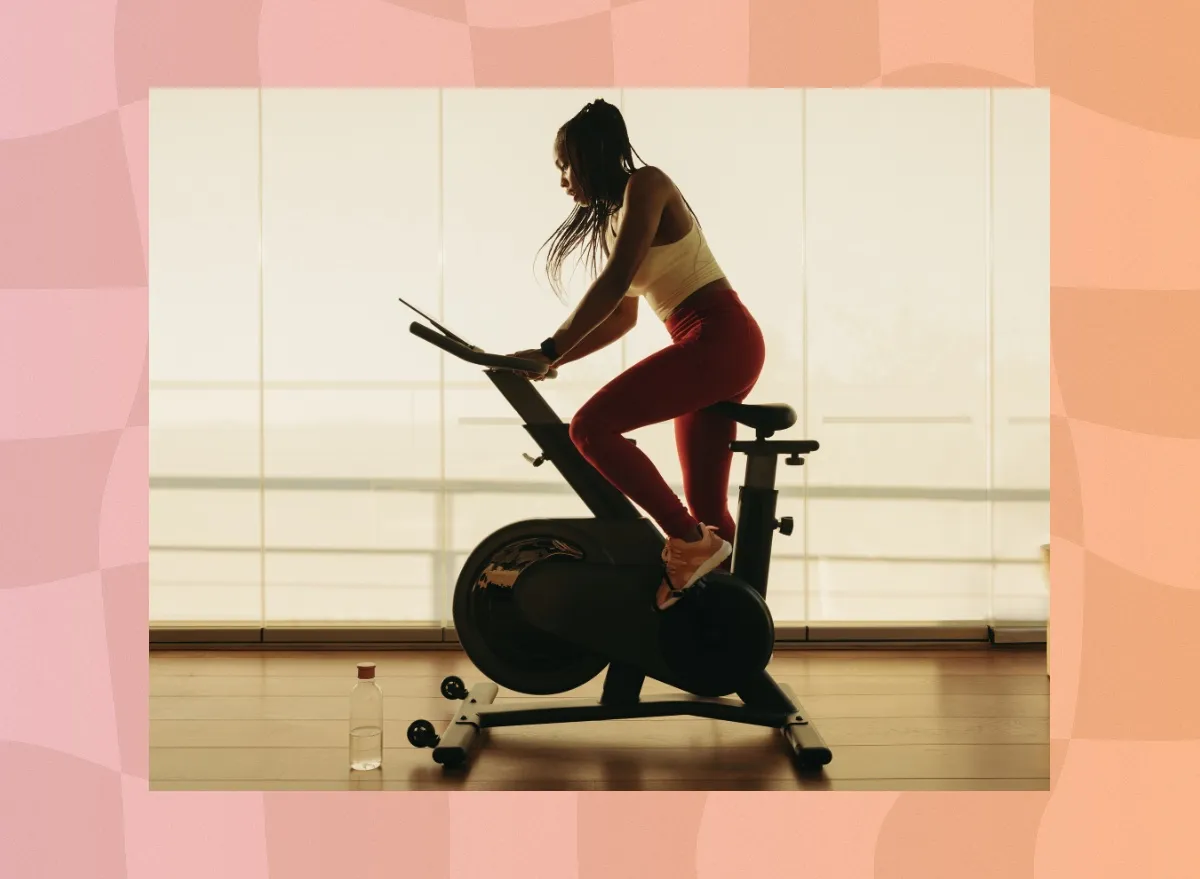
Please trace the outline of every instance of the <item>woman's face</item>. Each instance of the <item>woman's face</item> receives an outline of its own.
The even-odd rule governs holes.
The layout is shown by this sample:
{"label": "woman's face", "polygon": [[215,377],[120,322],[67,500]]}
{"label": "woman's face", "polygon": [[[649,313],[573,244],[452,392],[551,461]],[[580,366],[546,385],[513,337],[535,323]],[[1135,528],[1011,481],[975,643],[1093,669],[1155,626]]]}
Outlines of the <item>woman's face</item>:
{"label": "woman's face", "polygon": [[582,186],[575,176],[570,161],[569,152],[560,138],[556,143],[554,152],[555,164],[560,173],[560,185],[564,190],[577,204],[586,206],[588,202]]}

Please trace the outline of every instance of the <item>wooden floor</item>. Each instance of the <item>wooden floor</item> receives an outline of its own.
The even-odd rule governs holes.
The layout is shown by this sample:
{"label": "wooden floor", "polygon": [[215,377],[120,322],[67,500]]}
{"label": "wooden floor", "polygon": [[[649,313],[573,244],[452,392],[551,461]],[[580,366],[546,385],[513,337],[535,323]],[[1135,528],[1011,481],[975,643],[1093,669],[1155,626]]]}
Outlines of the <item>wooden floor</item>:
{"label": "wooden floor", "polygon": [[[404,733],[412,719],[427,718],[440,730],[455,705],[438,695],[442,677],[456,673],[470,685],[480,678],[463,654],[450,651],[358,653],[152,653],[150,662],[151,786],[154,790],[503,789],[832,789],[836,790],[1049,789],[1048,681],[1043,650],[979,650],[778,652],[769,667],[777,679],[792,686],[835,756],[821,777],[802,777],[794,768],[782,736],[772,730],[695,718],[662,718],[491,730],[467,771],[447,774],[433,762],[430,751],[411,748]],[[348,770],[348,692],[354,682],[357,661],[375,660],[385,698],[384,765],[380,771],[361,773]],[[599,695],[599,679],[567,696]],[[645,695],[671,691],[648,680]],[[525,698],[501,689],[500,699]]]}

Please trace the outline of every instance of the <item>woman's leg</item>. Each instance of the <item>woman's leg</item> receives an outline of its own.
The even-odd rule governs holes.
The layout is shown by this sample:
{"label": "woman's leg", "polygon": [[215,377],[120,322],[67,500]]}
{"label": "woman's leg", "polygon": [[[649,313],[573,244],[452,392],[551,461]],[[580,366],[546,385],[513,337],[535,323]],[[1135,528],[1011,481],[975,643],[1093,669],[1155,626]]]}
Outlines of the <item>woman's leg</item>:
{"label": "woman's leg", "polygon": [[570,425],[570,436],[581,453],[615,486],[647,512],[671,538],[694,540],[699,525],[644,452],[623,438],[626,433],[648,425],[676,419],[723,400],[742,389],[745,380],[735,376],[732,381],[714,367],[716,361],[707,347],[687,341],[675,343],[634,365],[608,383],[578,410]]}
{"label": "woman's leg", "polygon": [[675,423],[676,443],[682,467],[685,499],[692,515],[700,521],[714,525],[722,538],[732,543],[735,535],[735,522],[729,508],[728,495],[733,454],[729,447],[736,437],[736,422],[706,410],[701,410],[676,418]]}
{"label": "woman's leg", "polygon": [[[735,538],[736,524],[729,508],[730,473],[733,455],[730,445],[736,439],[737,423],[704,408],[677,418],[675,422],[676,444],[682,468],[685,498],[693,516],[700,521],[716,526],[718,536],[732,544]],[[756,383],[761,367],[761,356],[758,367],[750,383],[739,392],[726,398],[729,402],[742,402]],[[728,570],[732,561],[730,557],[720,566]]]}
{"label": "woman's leg", "polygon": [[[571,425],[571,436],[585,457],[615,485],[656,520],[671,539],[693,541],[698,535],[697,518],[714,523],[723,537],[732,539],[733,523],[726,504],[732,452],[727,448],[736,433],[734,423],[700,410],[717,402],[743,399],[760,375],[765,352],[761,329],[733,294],[715,307],[673,317],[669,325],[674,341],[669,347],[641,361],[608,384],[580,409]],[[690,514],[645,455],[621,435],[644,425],[676,419],[676,432],[687,494],[693,507]]]}

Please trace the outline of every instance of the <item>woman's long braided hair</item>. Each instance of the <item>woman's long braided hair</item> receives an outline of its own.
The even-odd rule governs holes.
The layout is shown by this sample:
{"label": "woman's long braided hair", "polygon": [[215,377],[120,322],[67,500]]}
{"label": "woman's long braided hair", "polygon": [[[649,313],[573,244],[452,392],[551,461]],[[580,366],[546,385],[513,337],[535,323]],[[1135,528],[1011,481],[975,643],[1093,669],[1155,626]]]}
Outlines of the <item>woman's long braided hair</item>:
{"label": "woman's long braided hair", "polygon": [[590,103],[558,129],[554,149],[567,158],[577,185],[581,187],[588,200],[587,206],[578,204],[544,244],[542,249],[548,248],[546,263],[547,275],[556,294],[563,300],[562,269],[572,252],[582,249],[582,260],[594,276],[609,253],[606,231],[623,201],[625,186],[635,169],[634,158],[645,165],[631,145],[624,119],[618,108],[600,98]]}

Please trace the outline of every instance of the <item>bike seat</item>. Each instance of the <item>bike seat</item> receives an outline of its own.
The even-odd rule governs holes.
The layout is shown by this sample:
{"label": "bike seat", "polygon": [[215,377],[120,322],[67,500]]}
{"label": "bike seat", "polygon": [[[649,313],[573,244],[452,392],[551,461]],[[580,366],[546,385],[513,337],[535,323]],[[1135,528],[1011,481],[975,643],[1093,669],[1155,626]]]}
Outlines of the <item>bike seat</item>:
{"label": "bike seat", "polygon": [[785,429],[795,424],[798,417],[794,409],[789,405],[780,403],[762,404],[751,404],[723,402],[707,407],[709,410],[756,430],[776,431]]}

